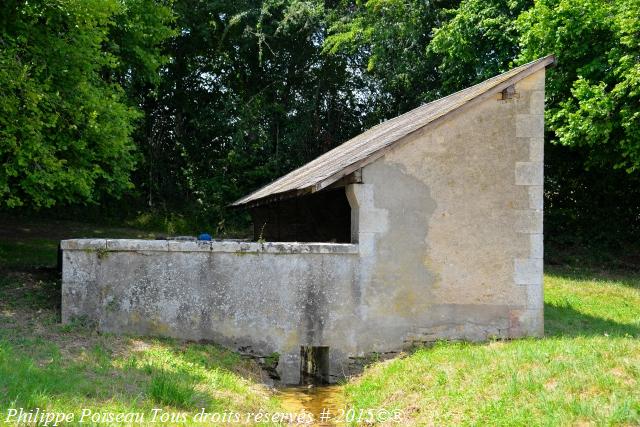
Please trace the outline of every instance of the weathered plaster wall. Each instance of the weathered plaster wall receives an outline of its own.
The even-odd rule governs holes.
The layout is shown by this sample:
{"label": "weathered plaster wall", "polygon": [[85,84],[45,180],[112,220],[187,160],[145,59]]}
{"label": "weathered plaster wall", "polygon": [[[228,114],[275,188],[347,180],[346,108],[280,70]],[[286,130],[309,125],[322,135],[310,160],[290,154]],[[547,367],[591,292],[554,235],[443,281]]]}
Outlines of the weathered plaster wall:
{"label": "weathered plaster wall", "polygon": [[381,159],[365,167],[362,172],[363,183],[350,186],[346,191],[354,210],[352,235],[361,247],[360,275],[362,294],[360,333],[367,336],[359,350],[366,352],[397,348],[412,342],[423,342],[443,338],[485,339],[492,336],[502,337],[539,336],[543,334],[542,291],[542,214],[544,69],[516,83],[516,98],[500,101],[498,95],[457,113],[436,126],[407,137]]}
{"label": "weathered plaster wall", "polygon": [[377,352],[395,352],[415,342],[429,342],[440,338],[480,340],[490,337],[538,336],[543,334],[542,289],[542,213],[544,69],[516,83],[514,99],[500,100],[498,95],[475,104],[403,139],[387,154],[362,169],[362,183],[349,185],[345,190],[351,207],[352,244],[200,242],[113,240],[73,240],[64,242],[62,320],[84,315],[105,331],[176,336],[180,338],[212,340],[232,348],[261,355],[277,352],[282,355],[279,368],[285,382],[298,382],[301,346],[330,346],[332,376],[349,374],[359,358]]}
{"label": "weathered plaster wall", "polygon": [[97,239],[64,241],[62,313],[64,323],[75,317],[84,317],[97,323],[99,329],[106,332],[169,336],[193,340],[211,340],[246,353],[267,356],[273,352],[281,353],[280,372],[284,382],[298,383],[300,345],[329,345],[331,350],[333,375],[340,375],[349,354],[355,351],[355,340],[350,326],[358,322],[353,310],[355,296],[360,292],[356,281],[357,245],[341,244],[310,244],[288,243],[270,244],[223,242],[189,242]]}

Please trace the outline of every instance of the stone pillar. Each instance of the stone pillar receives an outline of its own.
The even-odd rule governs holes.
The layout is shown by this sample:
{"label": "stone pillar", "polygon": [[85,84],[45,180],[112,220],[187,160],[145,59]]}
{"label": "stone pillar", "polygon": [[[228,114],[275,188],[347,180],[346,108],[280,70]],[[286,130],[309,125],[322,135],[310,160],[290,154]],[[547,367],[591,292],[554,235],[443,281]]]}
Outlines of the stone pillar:
{"label": "stone pillar", "polygon": [[372,184],[352,184],[346,187],[346,193],[352,212],[352,222],[351,226],[352,242],[359,244],[361,256],[373,255],[376,234],[387,232],[388,224],[388,210],[376,208],[374,204],[374,188]]}
{"label": "stone pillar", "polygon": [[516,210],[515,232],[525,236],[528,241],[528,253],[526,257],[514,259],[514,284],[523,288],[524,302],[522,309],[513,309],[510,318],[510,336],[542,336],[544,332],[543,311],[543,182],[544,176],[543,161],[544,139],[544,69],[519,83],[519,89],[523,95],[517,104],[516,125],[516,143],[528,145],[528,158],[516,162],[514,175],[515,185],[524,187],[527,191],[528,205],[526,209]]}

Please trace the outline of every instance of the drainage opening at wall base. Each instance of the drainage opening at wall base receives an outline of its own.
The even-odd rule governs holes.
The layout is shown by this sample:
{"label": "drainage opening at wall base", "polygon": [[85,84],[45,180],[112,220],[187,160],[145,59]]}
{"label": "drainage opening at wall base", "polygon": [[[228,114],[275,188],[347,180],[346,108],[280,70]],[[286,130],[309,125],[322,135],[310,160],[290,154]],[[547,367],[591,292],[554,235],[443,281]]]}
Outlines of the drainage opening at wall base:
{"label": "drainage opening at wall base", "polygon": [[329,346],[301,346],[301,384],[329,384],[329,379],[330,366],[329,357]]}

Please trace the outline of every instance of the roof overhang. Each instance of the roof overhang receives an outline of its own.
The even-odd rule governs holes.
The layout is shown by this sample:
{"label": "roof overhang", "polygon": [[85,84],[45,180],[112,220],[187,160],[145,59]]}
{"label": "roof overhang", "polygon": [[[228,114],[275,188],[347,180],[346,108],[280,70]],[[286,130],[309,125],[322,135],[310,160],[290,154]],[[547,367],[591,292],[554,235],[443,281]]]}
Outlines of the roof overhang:
{"label": "roof overhang", "polygon": [[[333,186],[345,185],[359,181],[349,177],[365,166],[377,160],[393,149],[402,145],[401,141],[408,141],[410,137],[437,125],[443,121],[449,119],[452,115],[461,113],[470,107],[497,95],[517,82],[544,68],[555,65],[556,59],[554,55],[550,55],[521,66],[466,89],[424,105],[395,118],[382,123],[337,147],[314,160],[240,199],[231,204],[232,207],[252,207],[270,203],[280,200],[311,194]],[[389,138],[374,150],[360,157],[356,156],[343,163],[331,165],[331,153],[338,152],[344,147],[370,132],[376,131]],[[416,128],[407,126],[406,132],[398,131],[388,124],[394,125],[404,117],[432,106],[437,106],[438,103],[444,104],[442,114],[429,112],[434,116]],[[445,101],[456,96],[460,97],[464,93],[473,89],[477,90],[469,97],[447,109],[448,105]],[[319,178],[303,179],[314,172]],[[316,173],[323,167],[330,172],[325,174]],[[325,162],[318,165],[313,164],[324,158]],[[385,125],[391,128],[391,132],[385,129]],[[488,84],[494,80],[498,80],[493,84]],[[301,180],[302,184],[296,186]],[[287,185],[287,179],[291,184]],[[504,80],[499,78],[505,76]]]}

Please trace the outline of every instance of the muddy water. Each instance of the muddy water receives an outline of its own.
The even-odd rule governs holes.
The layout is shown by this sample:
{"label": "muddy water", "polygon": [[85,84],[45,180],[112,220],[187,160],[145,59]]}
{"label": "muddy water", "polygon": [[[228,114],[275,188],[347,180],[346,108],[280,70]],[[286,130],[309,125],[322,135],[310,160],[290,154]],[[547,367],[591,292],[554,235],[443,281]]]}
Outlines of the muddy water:
{"label": "muddy water", "polygon": [[345,402],[345,397],[341,387],[336,385],[308,386],[294,386],[282,388],[278,390],[278,394],[284,408],[288,412],[294,412],[299,413],[303,411],[310,412],[316,421],[316,426],[331,426],[336,424],[329,419],[321,421],[323,412],[326,417],[334,418],[344,414]]}

